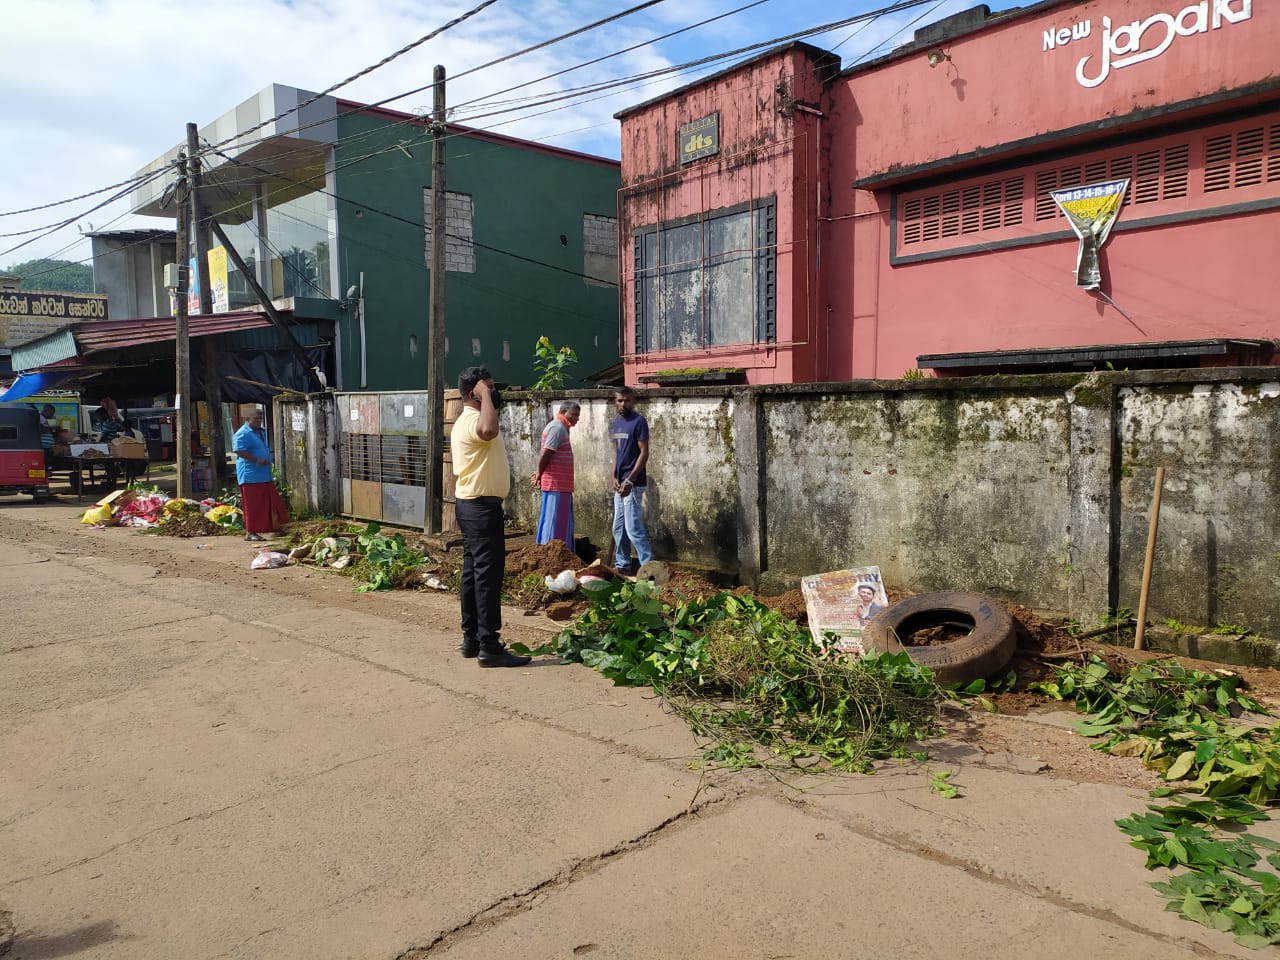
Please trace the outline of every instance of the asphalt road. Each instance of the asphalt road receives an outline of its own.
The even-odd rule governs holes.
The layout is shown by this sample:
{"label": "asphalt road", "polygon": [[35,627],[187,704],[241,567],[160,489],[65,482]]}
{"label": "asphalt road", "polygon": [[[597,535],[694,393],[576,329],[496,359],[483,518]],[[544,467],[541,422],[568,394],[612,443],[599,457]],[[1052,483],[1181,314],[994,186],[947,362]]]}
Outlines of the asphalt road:
{"label": "asphalt road", "polygon": [[[615,688],[585,668],[544,662],[526,669],[482,671],[458,656],[454,599],[426,594],[352,595],[348,581],[310,570],[249,571],[247,545],[234,538],[192,542],[79,526],[77,507],[0,506],[0,908],[14,912],[14,958],[194,958],[734,958],[1023,958],[1047,951],[1073,957],[1178,958],[1257,955],[1161,909],[1139,855],[1112,824],[1146,802],[1139,792],[1030,773],[1039,765],[941,742],[927,765],[887,766],[874,776],[808,778],[790,785],[758,772],[730,775],[700,769],[698,746],[682,723],[644,691]],[[945,801],[929,791],[929,770],[950,769],[964,796]],[[552,626],[509,612],[516,632],[533,636]]]}

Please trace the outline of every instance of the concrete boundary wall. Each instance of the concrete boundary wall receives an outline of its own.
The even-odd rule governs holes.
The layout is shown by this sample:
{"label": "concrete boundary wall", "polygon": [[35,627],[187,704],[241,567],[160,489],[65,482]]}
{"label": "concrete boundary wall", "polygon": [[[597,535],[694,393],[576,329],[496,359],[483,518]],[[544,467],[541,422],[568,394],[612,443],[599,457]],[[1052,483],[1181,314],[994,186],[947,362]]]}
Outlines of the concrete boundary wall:
{"label": "concrete boundary wall", "polygon": [[[1240,624],[1266,637],[1280,634],[1280,367],[883,381],[757,387],[664,389],[642,393],[640,408],[650,421],[652,448],[647,508],[657,556],[736,573],[743,581],[775,590],[793,585],[804,574],[863,564],[880,564],[889,582],[914,590],[975,589],[1092,625],[1118,607],[1136,609],[1155,467],[1167,470],[1149,617],[1197,625]],[[539,431],[565,395],[583,404],[583,418],[573,433],[578,534],[610,546],[611,393],[573,390],[564,394],[509,393],[502,415],[514,480],[508,512],[527,524],[536,523],[538,500],[527,479],[536,460]]]}
{"label": "concrete boundary wall", "polygon": [[[1094,626],[1111,610],[1137,607],[1155,467],[1167,468],[1149,617],[1205,628],[1236,623],[1264,637],[1280,636],[1280,367],[882,381],[780,386],[664,389],[642,393],[640,408],[650,422],[652,451],[645,505],[657,557],[734,573],[744,582],[772,591],[794,586],[802,575],[864,564],[880,565],[889,583],[916,591],[971,588]],[[540,497],[530,482],[542,428],[565,396],[582,404],[582,418],[571,436],[576,459],[576,529],[611,556],[611,392],[593,391],[506,394],[501,419],[514,481],[506,512],[530,527],[536,525]],[[295,404],[277,403],[276,435],[290,441],[281,461],[294,489],[314,512],[334,511],[338,425],[332,396],[309,398],[303,420],[294,419]]]}

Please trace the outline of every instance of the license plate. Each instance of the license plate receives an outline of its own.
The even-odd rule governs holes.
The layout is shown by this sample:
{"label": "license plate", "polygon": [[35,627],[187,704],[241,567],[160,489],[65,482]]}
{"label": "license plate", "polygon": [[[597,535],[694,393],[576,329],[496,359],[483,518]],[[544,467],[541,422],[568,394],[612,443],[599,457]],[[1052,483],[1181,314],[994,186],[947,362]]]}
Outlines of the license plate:
{"label": "license plate", "polygon": [[28,479],[43,479],[45,476],[45,471],[42,469],[28,469]]}

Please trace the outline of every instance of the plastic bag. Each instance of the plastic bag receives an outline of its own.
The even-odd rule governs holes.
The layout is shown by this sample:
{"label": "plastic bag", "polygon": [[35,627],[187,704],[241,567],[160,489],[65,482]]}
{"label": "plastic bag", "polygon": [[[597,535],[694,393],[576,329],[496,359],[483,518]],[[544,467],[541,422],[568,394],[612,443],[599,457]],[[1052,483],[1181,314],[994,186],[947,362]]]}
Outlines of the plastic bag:
{"label": "plastic bag", "polygon": [[81,523],[87,525],[97,525],[106,523],[112,519],[112,510],[110,505],[95,506],[87,510],[82,518]]}
{"label": "plastic bag", "polygon": [[226,526],[237,526],[243,524],[241,511],[235,507],[227,505],[216,505],[209,509],[205,515],[208,520]]}
{"label": "plastic bag", "polygon": [[554,578],[548,575],[543,578],[549,591],[559,594],[565,594],[573,592],[578,586],[577,578],[572,570],[564,570]]}
{"label": "plastic bag", "polygon": [[266,550],[261,550],[251,562],[251,569],[257,570],[283,567],[290,563],[288,555],[283,553]]}

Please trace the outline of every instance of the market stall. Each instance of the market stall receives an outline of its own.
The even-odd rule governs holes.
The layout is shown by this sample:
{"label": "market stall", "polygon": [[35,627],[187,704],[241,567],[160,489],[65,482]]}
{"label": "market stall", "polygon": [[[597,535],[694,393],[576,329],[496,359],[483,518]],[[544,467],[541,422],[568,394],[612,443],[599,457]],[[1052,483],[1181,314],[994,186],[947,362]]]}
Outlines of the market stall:
{"label": "market stall", "polygon": [[83,496],[85,487],[107,484],[114,486],[122,480],[127,482],[140,478],[150,479],[150,461],[143,441],[130,437],[118,437],[106,442],[78,442],[67,444],[55,444],[50,452],[46,472],[50,480],[61,474],[79,497]]}

